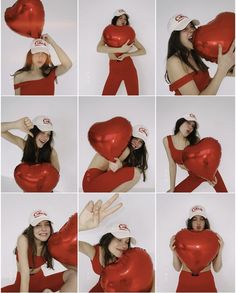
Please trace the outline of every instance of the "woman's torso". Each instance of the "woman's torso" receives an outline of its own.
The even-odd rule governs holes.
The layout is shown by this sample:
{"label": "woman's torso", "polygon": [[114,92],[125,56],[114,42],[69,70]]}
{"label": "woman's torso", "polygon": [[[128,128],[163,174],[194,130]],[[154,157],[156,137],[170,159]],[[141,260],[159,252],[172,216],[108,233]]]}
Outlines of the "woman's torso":
{"label": "woman's torso", "polygon": [[183,163],[182,157],[183,151],[189,144],[190,143],[186,140],[187,141],[183,141],[176,139],[176,136],[172,135],[173,136],[169,135],[167,138],[168,144],[172,158],[176,164],[178,164],[179,167],[186,170],[186,168]]}

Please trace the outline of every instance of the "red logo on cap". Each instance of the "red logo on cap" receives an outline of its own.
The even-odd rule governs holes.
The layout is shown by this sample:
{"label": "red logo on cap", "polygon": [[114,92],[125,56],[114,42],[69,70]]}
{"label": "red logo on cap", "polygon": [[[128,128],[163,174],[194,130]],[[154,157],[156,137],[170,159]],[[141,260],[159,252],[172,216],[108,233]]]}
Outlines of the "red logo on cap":
{"label": "red logo on cap", "polygon": [[48,124],[52,125],[52,124],[49,118],[44,118],[43,121],[44,124]]}
{"label": "red logo on cap", "polygon": [[39,39],[35,41],[34,44],[36,46],[46,46],[46,44],[44,40],[40,39]]}
{"label": "red logo on cap", "polygon": [[183,19],[187,17],[185,16],[184,16],[180,14],[181,15],[177,15],[175,18],[176,21],[179,22],[183,20]]}
{"label": "red logo on cap", "polygon": [[147,131],[147,129],[145,128],[140,127],[139,130],[139,132],[145,134],[147,136],[148,136]]}
{"label": "red logo on cap", "polygon": [[119,224],[119,226],[118,226],[120,230],[128,230],[130,233],[130,230],[129,230],[127,225],[125,224]]}
{"label": "red logo on cap", "polygon": [[43,215],[47,216],[48,215],[44,212],[40,210],[38,211],[37,211],[33,214],[34,218],[37,218],[41,216],[42,215]]}
{"label": "red logo on cap", "polygon": [[192,210],[192,212],[194,212],[198,210],[201,211],[202,211],[204,210],[200,207],[193,207]]}
{"label": "red logo on cap", "polygon": [[196,119],[196,116],[192,113],[191,113],[188,115],[192,118]]}

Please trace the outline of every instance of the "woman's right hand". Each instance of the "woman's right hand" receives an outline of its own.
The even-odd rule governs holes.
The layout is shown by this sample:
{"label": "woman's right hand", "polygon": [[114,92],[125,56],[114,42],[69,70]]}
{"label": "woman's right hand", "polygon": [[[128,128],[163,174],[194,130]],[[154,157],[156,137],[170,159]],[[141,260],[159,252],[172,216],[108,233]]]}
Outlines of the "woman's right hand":
{"label": "woman's right hand", "polygon": [[31,120],[27,117],[24,117],[14,122],[16,123],[16,128],[26,133],[32,137],[33,137],[33,135],[30,131],[34,126]]}
{"label": "woman's right hand", "polygon": [[172,251],[175,252],[175,247],[176,249],[175,242],[175,235],[173,235],[170,240],[170,242],[169,246]]}
{"label": "woman's right hand", "polygon": [[129,45],[128,44],[130,40],[126,40],[128,41],[120,47],[121,51],[120,49],[120,53],[126,53],[130,51],[133,45],[133,43]]}
{"label": "woman's right hand", "polygon": [[218,69],[223,71],[225,74],[226,75],[231,68],[235,65],[235,40],[231,45],[231,46],[227,53],[223,54],[222,53],[222,47],[220,44],[218,47]]}
{"label": "woman's right hand", "polygon": [[121,160],[118,158],[114,158],[115,160],[115,162],[113,162],[109,161],[109,165],[108,169],[112,171],[113,172],[115,172],[121,168],[122,168],[123,165],[122,164]]}
{"label": "woman's right hand", "polygon": [[91,229],[96,228],[105,217],[112,214],[120,208],[122,207],[122,203],[120,203],[114,206],[115,207],[110,207],[119,196],[119,194],[114,194],[111,198],[104,203],[100,200],[96,201],[96,203],[92,202],[94,201],[89,201],[81,212],[79,216],[79,231],[83,231]]}

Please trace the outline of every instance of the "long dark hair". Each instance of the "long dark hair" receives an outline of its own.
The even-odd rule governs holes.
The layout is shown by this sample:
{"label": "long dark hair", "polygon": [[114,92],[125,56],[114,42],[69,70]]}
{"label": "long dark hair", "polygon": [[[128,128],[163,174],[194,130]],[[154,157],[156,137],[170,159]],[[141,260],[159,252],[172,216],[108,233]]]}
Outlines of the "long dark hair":
{"label": "long dark hair", "polygon": [[[41,71],[43,76],[46,77],[50,74],[52,70],[53,70],[58,66],[54,66],[54,65],[51,60],[50,55],[47,55],[47,57],[46,61],[40,68]],[[15,76],[20,73],[25,72],[31,71],[32,63],[33,65],[32,59],[32,55],[33,55],[30,50],[29,50],[26,57],[25,65],[14,73],[13,76]]]}
{"label": "long dark hair", "polygon": [[[180,38],[180,32],[182,31],[173,31],[169,39],[168,45],[167,58],[168,60],[171,56],[175,56],[177,57],[194,71],[198,71],[198,69],[193,66],[189,61],[188,58],[191,54],[198,67],[201,71],[206,71],[209,69],[208,68],[201,58],[194,49],[190,51],[181,43]],[[166,71],[165,75],[165,79],[169,84],[170,82],[167,71]]]}
{"label": "long dark hair", "polygon": [[[117,21],[120,16],[114,16],[111,21],[111,23],[112,25],[116,25]],[[127,25],[131,24],[129,22],[129,16],[127,14],[123,14],[126,16],[126,25]]]}
{"label": "long dark hair", "polygon": [[[109,233],[105,233],[101,238],[99,242],[99,244],[102,248],[104,252],[104,265],[106,266],[115,260],[117,258],[109,251],[108,247],[112,240],[113,239],[116,237],[112,235],[114,234]],[[128,248],[129,249],[131,245],[130,243],[130,239],[129,237]]]}
{"label": "long dark hair", "polygon": [[[197,143],[198,141],[199,143],[200,138],[197,131],[197,124],[194,122],[195,125],[194,126],[193,131],[185,138],[189,141],[190,145],[193,145]],[[182,124],[187,121],[185,118],[181,118],[177,120],[175,125],[174,134],[175,136],[179,131],[179,129]]]}
{"label": "long dark hair", "polygon": [[131,142],[134,137],[132,136],[129,142],[128,146],[130,150],[130,153],[127,158],[123,161],[123,165],[125,166],[132,167],[138,167],[143,175],[143,180],[145,183],[146,177],[146,172],[145,172],[148,168],[147,160],[148,156],[148,154],[145,143],[143,140],[142,146],[138,149],[133,149]]}
{"label": "long dark hair", "polygon": [[[192,226],[192,222],[194,217],[190,218],[192,219],[187,219],[186,221],[186,225],[188,230],[193,230]],[[209,229],[210,229],[210,224],[208,219],[206,218],[204,218],[205,222],[204,230]]]}
{"label": "long dark hair", "polygon": [[25,146],[23,152],[22,162],[28,163],[30,164],[47,162],[51,162],[52,143],[53,141],[53,133],[51,130],[49,140],[44,145],[42,148],[38,148],[35,140],[37,135],[41,132],[37,126],[33,126],[35,127],[29,131],[35,136],[33,137],[32,138],[29,134],[25,144]]}
{"label": "long dark hair", "polygon": [[[37,255],[37,251],[35,242],[34,231],[33,232],[34,227],[31,225],[30,225],[23,231],[22,235],[23,235],[27,238],[30,251],[31,251],[32,255],[33,266],[35,266],[35,256]],[[53,269],[53,259],[48,249],[48,240],[44,242],[42,242],[43,246],[42,250],[41,255],[46,261],[47,265],[47,267]],[[49,220],[50,230],[50,235],[52,235],[54,231],[51,223]],[[17,248],[15,248],[15,253],[17,252]]]}

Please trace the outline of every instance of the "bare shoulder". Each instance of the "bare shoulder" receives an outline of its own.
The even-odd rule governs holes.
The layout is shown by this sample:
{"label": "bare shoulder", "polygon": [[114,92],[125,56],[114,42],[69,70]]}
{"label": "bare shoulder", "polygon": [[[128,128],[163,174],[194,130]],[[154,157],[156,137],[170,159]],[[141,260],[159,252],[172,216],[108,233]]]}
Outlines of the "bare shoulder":
{"label": "bare shoulder", "polygon": [[167,143],[167,137],[166,135],[163,139],[163,144],[166,145]]}
{"label": "bare shoulder", "polygon": [[28,247],[28,241],[26,237],[27,236],[25,236],[22,234],[18,237],[17,242],[17,248],[18,246],[23,247]]}
{"label": "bare shoulder", "polygon": [[167,61],[167,69],[171,67],[172,68],[178,66],[182,66],[182,62],[181,62],[180,58],[174,55],[170,57],[169,57]]}
{"label": "bare shoulder", "polygon": [[25,81],[27,74],[27,72],[23,72],[16,74],[14,77],[14,84],[17,84]]}

